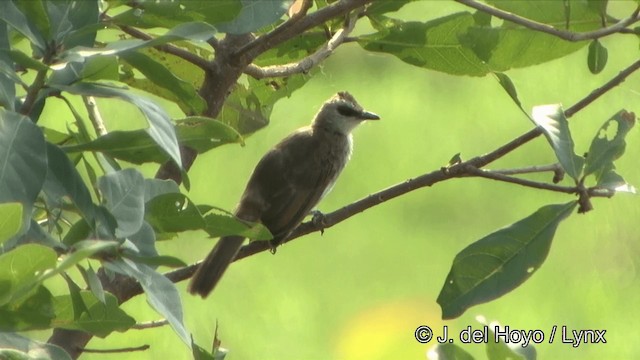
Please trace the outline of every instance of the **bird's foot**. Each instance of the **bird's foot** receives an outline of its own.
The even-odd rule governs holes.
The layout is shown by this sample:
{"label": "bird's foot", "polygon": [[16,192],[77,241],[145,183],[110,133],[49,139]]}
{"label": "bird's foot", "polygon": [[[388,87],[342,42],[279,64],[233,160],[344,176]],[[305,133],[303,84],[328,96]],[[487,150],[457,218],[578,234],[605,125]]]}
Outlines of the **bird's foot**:
{"label": "bird's foot", "polygon": [[315,227],[320,228],[321,235],[323,235],[324,231],[324,229],[327,225],[325,215],[321,212],[318,210],[312,210],[309,214],[313,216],[312,217],[311,221]]}
{"label": "bird's foot", "polygon": [[277,247],[280,245],[281,241],[278,240],[280,239],[273,239],[268,241],[269,245],[269,251],[270,253],[275,255],[277,251]]}

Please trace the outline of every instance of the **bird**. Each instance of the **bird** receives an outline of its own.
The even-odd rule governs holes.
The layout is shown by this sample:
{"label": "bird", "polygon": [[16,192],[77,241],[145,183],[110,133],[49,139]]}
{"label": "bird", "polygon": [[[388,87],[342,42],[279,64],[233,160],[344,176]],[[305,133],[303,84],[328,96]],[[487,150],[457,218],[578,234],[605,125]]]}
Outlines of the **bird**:
{"label": "bird", "polygon": [[[279,244],[286,239],[332,188],[341,172],[351,157],[353,142],[351,132],[365,120],[380,120],[378,115],[362,108],[350,93],[343,91],[334,95],[321,106],[310,125],[300,128],[279,142],[261,158],[250,177],[234,213],[235,217],[243,221],[252,223],[261,222],[273,235],[272,244]],[[238,253],[244,242],[244,237],[234,235],[222,237],[199,266],[191,280],[187,290],[191,293],[205,298],[210,294]]]}

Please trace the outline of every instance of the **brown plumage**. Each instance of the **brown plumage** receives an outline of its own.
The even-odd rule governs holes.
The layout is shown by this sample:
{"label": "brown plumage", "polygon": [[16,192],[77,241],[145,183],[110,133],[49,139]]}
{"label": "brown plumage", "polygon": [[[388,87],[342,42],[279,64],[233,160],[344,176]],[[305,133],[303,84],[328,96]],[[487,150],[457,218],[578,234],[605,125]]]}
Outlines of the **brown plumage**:
{"label": "brown plumage", "polygon": [[[251,222],[260,222],[266,226],[274,236],[273,240],[276,244],[287,238],[332,187],[340,173],[350,158],[352,147],[351,131],[362,121],[380,119],[377,115],[364,110],[348,92],[340,92],[323,104],[310,126],[299,129],[281,141],[260,160],[250,178],[235,212],[238,218]],[[239,236],[222,237],[197,270],[189,285],[189,292],[206,297],[213,289],[229,265],[233,261],[242,245],[244,238]]]}

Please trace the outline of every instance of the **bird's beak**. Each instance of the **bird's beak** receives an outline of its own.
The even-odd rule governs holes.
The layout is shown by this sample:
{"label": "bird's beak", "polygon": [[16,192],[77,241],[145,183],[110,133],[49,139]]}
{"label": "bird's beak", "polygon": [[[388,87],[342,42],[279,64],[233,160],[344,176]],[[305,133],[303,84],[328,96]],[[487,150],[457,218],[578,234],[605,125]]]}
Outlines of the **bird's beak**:
{"label": "bird's beak", "polygon": [[379,120],[380,118],[377,114],[363,110],[359,117],[364,120]]}

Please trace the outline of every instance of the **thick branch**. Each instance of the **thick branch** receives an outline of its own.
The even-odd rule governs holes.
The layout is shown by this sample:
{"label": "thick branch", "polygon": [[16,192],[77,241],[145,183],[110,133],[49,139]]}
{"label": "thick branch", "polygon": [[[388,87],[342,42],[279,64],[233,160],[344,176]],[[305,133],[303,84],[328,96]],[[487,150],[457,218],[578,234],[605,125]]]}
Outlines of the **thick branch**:
{"label": "thick branch", "polygon": [[234,55],[237,57],[248,57],[252,59],[265,51],[310,29],[340,15],[344,15],[351,11],[372,1],[373,0],[341,0],[317,11],[302,17],[293,17],[283,23],[272,31],[250,42],[238,50]]}
{"label": "thick branch", "polygon": [[640,8],[637,8],[630,17],[626,18],[611,26],[588,32],[578,33],[565,30],[559,29],[547,24],[537,22],[502,10],[474,0],[454,0],[462,4],[504,20],[509,21],[533,30],[550,34],[565,40],[573,42],[596,39],[615,33],[619,32],[628,26],[640,20],[639,14]]}
{"label": "thick branch", "polygon": [[330,56],[334,52],[337,47],[341,45],[354,28],[356,21],[356,16],[350,16],[347,21],[343,29],[338,30],[328,42],[314,53],[304,58],[297,62],[293,63],[263,67],[251,64],[245,69],[245,73],[257,79],[261,79],[269,77],[284,77],[302,73],[306,73],[312,68],[320,63]]}

